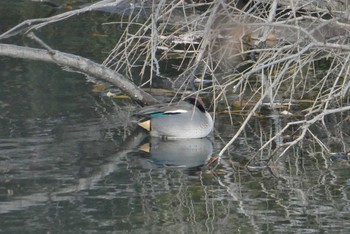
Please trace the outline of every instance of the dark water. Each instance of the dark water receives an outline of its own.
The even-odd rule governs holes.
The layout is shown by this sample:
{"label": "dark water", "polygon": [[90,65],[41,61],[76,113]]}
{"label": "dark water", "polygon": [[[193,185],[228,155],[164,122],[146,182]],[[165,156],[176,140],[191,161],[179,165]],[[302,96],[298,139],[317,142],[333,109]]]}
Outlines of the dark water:
{"label": "dark water", "polygon": [[[235,124],[231,126],[228,114],[217,115],[215,133],[206,139],[162,143],[152,140],[152,155],[139,152],[136,148],[149,141],[144,132],[137,130],[129,119],[129,115],[133,108],[128,100],[112,100],[92,91],[92,86],[84,75],[66,71],[54,65],[1,57],[0,65],[0,233],[348,233],[350,229],[350,173],[348,160],[330,155],[311,142],[293,148],[278,160],[279,151],[274,152],[275,163],[268,168],[254,166],[242,167],[254,156],[256,165],[262,165],[271,154],[268,150],[261,152],[257,151],[261,143],[267,141],[274,129],[284,126],[288,120],[269,117],[254,119],[229,150],[216,173],[210,173],[200,166],[219,151],[235,133],[245,116],[233,115]],[[62,40],[49,39],[60,48],[98,58],[102,54],[95,54],[85,41],[92,40],[103,46],[109,44],[103,38],[96,39],[87,26],[76,34],[91,35],[79,43],[74,43],[78,35]],[[39,8],[25,1],[0,1],[1,18],[5,8],[7,24],[11,25],[27,16],[36,17],[32,9]],[[344,150],[349,145],[349,135],[325,141],[335,152]],[[339,115],[325,121],[339,123]],[[345,128],[349,125],[344,121],[338,127]],[[37,14],[41,17],[46,11],[42,8]],[[87,22],[91,15],[84,15]]]}

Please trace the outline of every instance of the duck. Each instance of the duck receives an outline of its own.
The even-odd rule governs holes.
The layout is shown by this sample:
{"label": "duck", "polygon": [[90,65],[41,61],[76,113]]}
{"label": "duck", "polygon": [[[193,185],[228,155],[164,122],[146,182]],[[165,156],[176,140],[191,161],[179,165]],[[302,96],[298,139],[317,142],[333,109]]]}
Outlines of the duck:
{"label": "duck", "polygon": [[202,99],[198,96],[190,96],[176,104],[167,105],[161,104],[144,107],[134,115],[141,117],[137,124],[148,131],[152,137],[158,137],[165,139],[203,138],[209,135],[213,128],[213,120],[210,114],[206,110]]}

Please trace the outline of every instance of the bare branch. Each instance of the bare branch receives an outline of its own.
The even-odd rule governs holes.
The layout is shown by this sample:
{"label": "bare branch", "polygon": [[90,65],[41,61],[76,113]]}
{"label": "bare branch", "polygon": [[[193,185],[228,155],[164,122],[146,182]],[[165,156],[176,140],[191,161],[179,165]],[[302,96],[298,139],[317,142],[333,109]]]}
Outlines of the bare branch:
{"label": "bare branch", "polygon": [[134,100],[146,105],[154,104],[158,102],[158,101],[131,82],[122,75],[88,59],[78,56],[61,52],[56,50],[51,50],[49,51],[41,49],[37,49],[19,46],[4,44],[0,44],[0,55],[18,58],[35,60],[47,62],[55,63],[62,66],[67,66],[76,70],[84,73],[90,76],[107,81],[113,84],[126,94],[130,96]]}
{"label": "bare branch", "polygon": [[33,30],[36,30],[49,24],[60,21],[64,20],[73,16],[104,7],[111,7],[116,6],[122,2],[124,0],[104,0],[88,6],[87,6],[83,8],[67,12],[65,12],[61,14],[46,18],[34,19],[27,20],[19,24],[7,31],[0,35],[0,40],[8,38],[24,32],[25,33],[27,33]]}

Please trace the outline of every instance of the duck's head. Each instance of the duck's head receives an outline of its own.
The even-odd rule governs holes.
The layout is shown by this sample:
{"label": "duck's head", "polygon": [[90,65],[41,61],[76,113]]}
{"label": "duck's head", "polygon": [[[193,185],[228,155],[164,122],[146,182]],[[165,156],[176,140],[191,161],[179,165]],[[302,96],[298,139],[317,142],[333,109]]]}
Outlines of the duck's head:
{"label": "duck's head", "polygon": [[200,111],[204,113],[206,112],[205,105],[201,97],[197,95],[198,96],[193,96],[195,95],[191,96],[190,96],[184,99],[184,101],[185,101],[197,107]]}

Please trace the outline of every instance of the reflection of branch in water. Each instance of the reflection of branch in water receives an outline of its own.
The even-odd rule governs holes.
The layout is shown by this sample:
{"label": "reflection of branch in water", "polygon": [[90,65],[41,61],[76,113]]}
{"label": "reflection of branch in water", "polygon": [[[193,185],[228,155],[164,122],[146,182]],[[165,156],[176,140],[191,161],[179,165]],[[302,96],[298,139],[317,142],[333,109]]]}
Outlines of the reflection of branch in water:
{"label": "reflection of branch in water", "polygon": [[[222,199],[227,200],[227,202],[232,203],[233,209],[237,209],[237,213],[245,215],[250,221],[252,226],[259,227],[255,220],[256,218],[254,214],[254,211],[250,209],[248,201],[250,199],[242,196],[241,177],[240,170],[232,171],[232,165],[227,164],[223,159],[221,165],[226,169],[224,169],[226,173],[223,180],[221,177],[217,176],[213,172],[212,174],[217,182],[217,184],[225,190],[218,196]],[[203,175],[202,173],[200,178],[202,186],[205,193],[205,201],[208,207],[214,206],[210,204],[213,200],[212,197],[217,197],[213,195],[209,196],[210,187],[208,190],[203,181]],[[207,214],[210,218],[210,209],[207,209]],[[229,195],[230,199],[226,199],[227,195]],[[228,206],[226,210],[231,210]]]}
{"label": "reflection of branch in water", "polygon": [[96,168],[96,172],[88,178],[82,178],[78,180],[76,185],[66,187],[55,192],[49,193],[38,193],[26,196],[19,196],[14,200],[9,201],[0,203],[0,213],[5,213],[10,212],[16,210],[21,210],[33,206],[44,205],[48,201],[64,201],[68,199],[66,195],[62,197],[62,195],[69,193],[77,192],[88,189],[92,189],[96,183],[102,180],[107,176],[117,171],[119,163],[128,153],[136,149],[137,147],[146,136],[143,131],[136,131],[124,142],[123,146],[124,150],[118,151],[117,153],[106,158],[107,163],[104,164]]}

